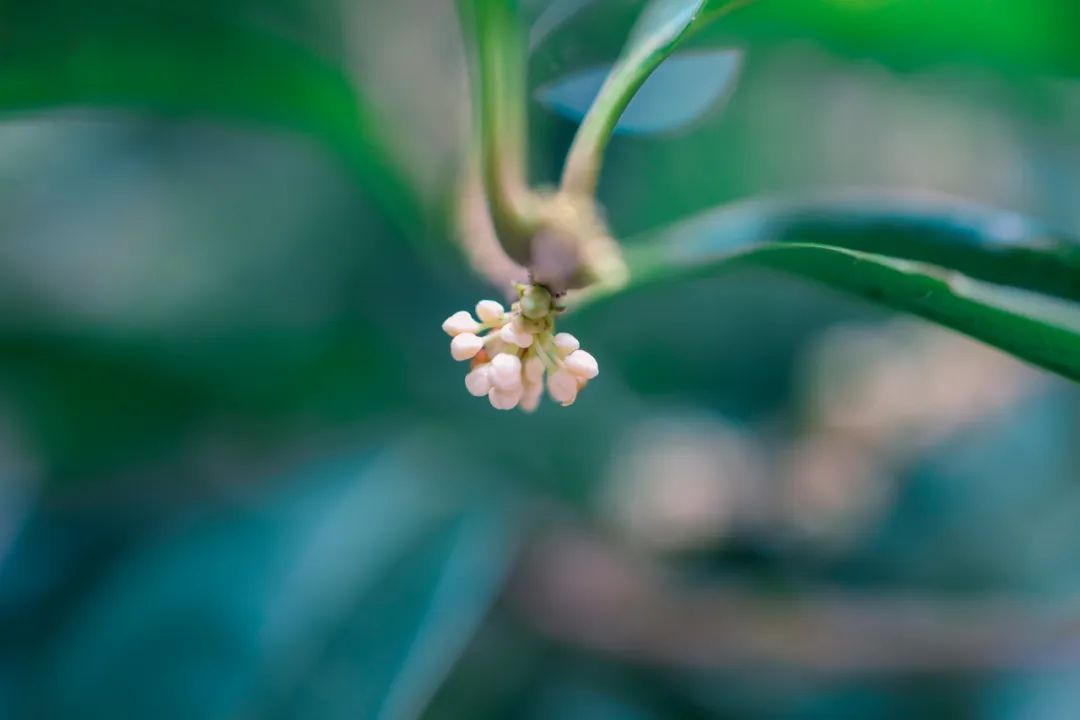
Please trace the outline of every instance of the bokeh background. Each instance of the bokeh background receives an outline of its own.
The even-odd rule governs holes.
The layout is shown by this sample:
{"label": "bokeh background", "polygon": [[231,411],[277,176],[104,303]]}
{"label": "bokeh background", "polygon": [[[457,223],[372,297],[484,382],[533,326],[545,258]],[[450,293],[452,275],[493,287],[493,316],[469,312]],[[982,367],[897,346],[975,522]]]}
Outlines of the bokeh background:
{"label": "bokeh background", "polygon": [[[1080,715],[1080,390],[963,337],[785,277],[747,270],[619,298],[564,319],[603,370],[571,410],[545,405],[533,416],[500,414],[467,395],[439,327],[445,316],[496,292],[470,269],[459,248],[459,198],[469,136],[467,65],[452,2],[361,0],[12,0],[0,10],[0,564],[0,716],[14,718],[662,718],[962,718],[1064,720]],[[742,51],[742,78],[726,104],[673,131],[614,140],[600,188],[611,226],[621,239],[738,198],[848,187],[905,188],[948,193],[1016,210],[1080,237],[1080,9],[1070,0],[763,0],[697,35],[691,47]],[[614,58],[642,3],[623,0],[531,3],[532,87]],[[552,183],[576,126],[535,101],[530,108],[534,181]]]}

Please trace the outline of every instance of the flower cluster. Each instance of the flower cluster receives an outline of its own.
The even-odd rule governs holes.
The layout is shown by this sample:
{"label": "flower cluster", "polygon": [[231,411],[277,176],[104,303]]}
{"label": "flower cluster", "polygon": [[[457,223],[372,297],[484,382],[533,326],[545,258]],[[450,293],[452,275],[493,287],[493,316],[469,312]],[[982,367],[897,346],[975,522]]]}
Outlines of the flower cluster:
{"label": "flower cluster", "polygon": [[538,285],[517,285],[518,299],[508,312],[495,300],[483,300],[476,305],[476,319],[467,311],[456,312],[443,323],[443,330],[452,337],[451,353],[455,360],[471,362],[470,372],[464,377],[467,390],[476,397],[486,396],[495,409],[509,410],[519,406],[529,413],[539,406],[545,382],[552,398],[564,406],[570,406],[587,382],[599,374],[598,364],[591,354],[581,349],[576,338],[568,333],[555,333],[555,316],[560,311],[549,291]]}

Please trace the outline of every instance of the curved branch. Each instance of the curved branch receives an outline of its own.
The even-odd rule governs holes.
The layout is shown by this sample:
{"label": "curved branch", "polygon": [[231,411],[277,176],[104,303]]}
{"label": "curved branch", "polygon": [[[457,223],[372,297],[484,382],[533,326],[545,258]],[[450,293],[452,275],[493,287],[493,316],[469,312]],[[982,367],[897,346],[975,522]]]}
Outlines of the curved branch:
{"label": "curved branch", "polygon": [[1036,666],[1071,666],[1080,660],[1080,599],[1045,607],[1016,600],[967,600],[908,596],[858,596],[829,590],[795,597],[777,597],[734,588],[690,588],[676,586],[653,569],[618,554],[615,550],[581,534],[564,532],[541,539],[528,552],[511,589],[511,606],[534,628],[567,644],[631,661],[699,670],[727,669],[758,665],[799,668],[824,673],[852,674],[1018,668]]}

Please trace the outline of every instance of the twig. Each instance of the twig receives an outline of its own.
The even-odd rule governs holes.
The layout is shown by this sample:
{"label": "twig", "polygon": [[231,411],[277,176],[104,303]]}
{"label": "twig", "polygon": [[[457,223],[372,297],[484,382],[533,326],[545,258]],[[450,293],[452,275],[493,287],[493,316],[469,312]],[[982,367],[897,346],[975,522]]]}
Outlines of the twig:
{"label": "twig", "polygon": [[1063,666],[1080,664],[1080,600],[1045,607],[1015,600],[963,600],[909,596],[863,596],[828,591],[783,598],[738,589],[679,587],[655,570],[579,533],[562,532],[538,541],[528,553],[511,588],[510,603],[531,626],[561,641],[593,651],[617,655],[625,660],[693,669],[718,669],[753,666],[794,667],[818,672],[853,674]]}

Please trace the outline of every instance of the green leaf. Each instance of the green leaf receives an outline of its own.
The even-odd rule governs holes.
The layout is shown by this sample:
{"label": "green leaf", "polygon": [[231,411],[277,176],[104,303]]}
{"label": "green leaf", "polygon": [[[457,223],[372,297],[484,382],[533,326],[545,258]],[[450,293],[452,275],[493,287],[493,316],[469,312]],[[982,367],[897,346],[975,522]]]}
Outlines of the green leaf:
{"label": "green leaf", "polygon": [[243,332],[229,338],[159,337],[151,339],[112,337],[86,332],[72,335],[6,329],[0,333],[0,389],[37,451],[40,469],[49,485],[75,485],[154,464],[182,463],[217,423],[244,422],[243,438],[269,449],[296,440],[297,434],[311,431],[311,416],[321,419],[313,427],[324,428],[347,420],[354,423],[401,403],[401,394],[387,389],[405,385],[405,379],[370,348],[392,346],[393,339],[359,323],[351,326],[355,335],[325,337],[297,332]]}
{"label": "green leaf", "polygon": [[266,717],[270,716],[416,718],[481,621],[501,584],[512,544],[501,506],[468,505],[470,473],[456,472],[448,463],[425,462],[423,456],[445,455],[426,445],[405,447],[359,463],[349,461],[299,479],[290,490],[251,507],[209,516],[132,555],[100,583],[58,636],[36,695],[38,714],[89,717]]}
{"label": "green leaf", "polygon": [[854,251],[811,245],[763,248],[747,256],[746,261],[812,279],[894,309],[908,312],[961,332],[1036,365],[1076,381],[1080,381],[1080,306],[1065,307],[1034,297],[1013,294],[935,267]]}
{"label": "green leaf", "polygon": [[910,70],[939,64],[972,63],[1023,72],[1065,75],[1080,75],[1080,53],[1070,31],[1080,23],[1080,9],[1076,4],[1054,0],[1032,0],[1020,4],[1006,0],[890,0],[886,2],[836,2],[832,0],[769,0],[757,3],[720,26],[710,22],[723,14],[723,2],[710,1],[694,31],[701,30],[696,40],[708,45],[734,35],[765,43],[810,38],[842,55],[875,59],[895,69]]}
{"label": "green leaf", "polygon": [[191,116],[260,123],[314,137],[342,158],[392,215],[403,218],[413,201],[377,139],[378,130],[346,70],[320,52],[239,18],[178,3],[137,4],[115,0],[88,4],[72,0],[5,3],[0,10],[0,27],[6,28],[0,54],[0,111],[12,113],[89,106],[185,117]]}
{"label": "green leaf", "polygon": [[[679,223],[632,244],[627,253],[632,273],[631,288],[713,274],[721,270],[742,265],[759,265],[810,279],[894,309],[915,314],[966,334],[1068,378],[1080,381],[1080,305],[1028,291],[1032,288],[1056,289],[1071,297],[1076,288],[1075,257],[1065,252],[1068,262],[1053,254],[1041,255],[1034,237],[1020,243],[1011,233],[1029,225],[1009,219],[1011,242],[1002,244],[990,231],[995,225],[982,225],[993,213],[934,212],[901,206],[891,213],[867,204],[861,211],[857,203],[848,214],[800,211],[771,213],[767,204],[737,206]],[[992,285],[957,271],[962,268],[972,275],[1014,281],[1014,287]],[[948,270],[926,260],[955,260]],[[900,251],[900,257],[883,255],[884,251]]]}
{"label": "green leaf", "polygon": [[958,199],[917,192],[873,191],[841,191],[814,197],[790,199],[759,199],[720,207],[673,224],[642,239],[642,243],[657,247],[708,249],[709,253],[742,251],[766,243],[797,243],[842,248],[938,266],[988,282],[1080,302],[1080,241],[1049,230],[1019,214]]}
{"label": "green leaf", "polygon": [[[322,698],[332,698],[335,707],[319,713],[320,717],[400,719],[418,718],[483,620],[499,588],[506,563],[506,520],[496,513],[478,510],[456,519],[429,536],[380,581],[379,587],[354,608],[352,620],[337,643],[309,670],[289,709],[267,714],[289,717],[307,716]],[[373,653],[370,637],[389,637],[390,641]],[[348,675],[338,672],[344,666],[353,669]],[[389,659],[400,659],[400,664],[388,663]]]}
{"label": "green leaf", "polygon": [[[999,68],[1010,74],[1018,73],[1075,76],[1080,74],[1080,51],[1071,32],[1080,22],[1080,6],[1058,0],[1032,0],[1022,3],[999,0],[893,0],[878,2],[837,2],[833,0],[770,0],[752,3],[744,10],[730,15],[723,23],[713,22],[733,9],[729,0],[709,0],[685,39],[697,47],[728,47],[735,43],[750,47],[755,54],[778,44],[811,42],[842,56],[873,60],[892,69],[907,71],[960,63]],[[597,3],[577,13],[572,21],[545,36],[533,55],[533,74],[542,85],[581,69],[609,61],[619,53],[625,34],[634,23],[637,5],[633,3]]]}

